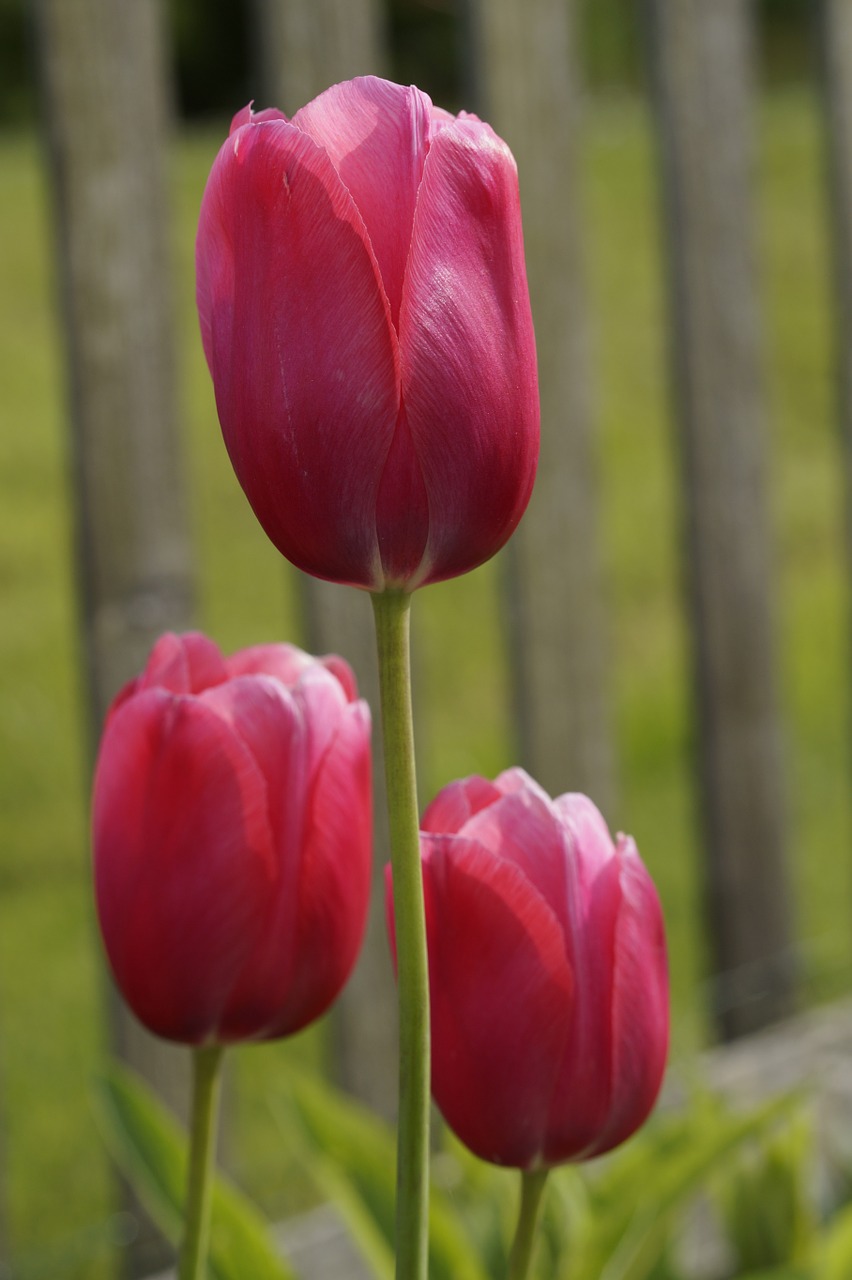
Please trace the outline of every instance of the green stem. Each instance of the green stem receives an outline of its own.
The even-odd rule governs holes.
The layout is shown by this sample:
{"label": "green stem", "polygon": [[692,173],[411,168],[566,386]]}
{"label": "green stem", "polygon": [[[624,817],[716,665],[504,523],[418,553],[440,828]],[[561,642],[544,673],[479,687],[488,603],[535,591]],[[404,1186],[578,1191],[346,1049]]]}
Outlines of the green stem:
{"label": "green stem", "polygon": [[521,1173],[521,1196],[518,1223],[509,1261],[508,1280],[527,1280],[535,1242],[537,1225],[544,1191],[549,1170],[542,1169],[537,1171]]}
{"label": "green stem", "polygon": [[181,1247],[178,1280],[203,1280],[206,1275],[215,1153],[223,1048],[216,1045],[193,1050],[193,1073],[191,1131],[183,1242]]}
{"label": "green stem", "polygon": [[396,1280],[427,1280],[428,1266],[429,1114],[430,1082],[429,992],[412,716],[409,644],[410,594],[389,590],[373,596],[377,638],[385,769],[388,801],[396,940],[399,1008],[400,1066],[397,1186],[397,1233]]}

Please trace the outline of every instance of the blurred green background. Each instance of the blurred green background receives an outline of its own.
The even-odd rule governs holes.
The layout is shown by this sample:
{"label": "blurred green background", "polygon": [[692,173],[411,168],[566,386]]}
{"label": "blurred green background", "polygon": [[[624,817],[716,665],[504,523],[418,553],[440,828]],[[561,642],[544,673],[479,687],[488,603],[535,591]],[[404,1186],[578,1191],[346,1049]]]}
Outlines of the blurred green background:
{"label": "blurred green background", "polygon": [[[88,873],[86,754],[75,597],[64,381],[45,176],[42,165],[25,4],[0,0],[0,388],[0,618],[0,1218],[19,1276],[93,1276],[92,1266],[73,1263],[75,1243],[112,1211],[107,1166],[88,1110],[88,1084],[104,1052],[100,955],[94,932]],[[668,389],[656,163],[643,87],[635,7],[624,0],[588,0],[583,23],[587,95],[582,169],[601,466],[606,580],[611,621],[620,799],[610,824],[634,833],[664,899],[670,939],[676,1056],[691,1052],[706,1036],[686,637],[680,589],[679,497]],[[848,993],[852,974],[849,779],[849,569],[843,554],[844,510],[834,390],[832,320],[820,114],[813,90],[808,0],[763,0],[758,207],[779,641],[797,926],[808,1001]],[[227,463],[197,332],[192,255],[200,193],[230,112],[251,96],[247,8],[181,0],[171,5],[176,43],[175,93],[180,110],[173,151],[174,288],[179,314],[181,390],[203,626],[226,650],[263,639],[301,638],[291,574],[260,533]],[[502,685],[503,664],[493,563],[466,579],[423,591],[416,601],[415,658],[429,693],[418,708],[423,796],[461,773],[494,773],[514,759]],[[462,102],[453,5],[397,0],[392,6],[393,75],[418,82],[448,107]],[[281,1215],[301,1203],[263,1109],[262,1090],[238,1090],[233,1163],[240,1180],[272,1214]],[[322,1053],[318,1038],[236,1053],[234,1071],[259,1087],[283,1056]]]}

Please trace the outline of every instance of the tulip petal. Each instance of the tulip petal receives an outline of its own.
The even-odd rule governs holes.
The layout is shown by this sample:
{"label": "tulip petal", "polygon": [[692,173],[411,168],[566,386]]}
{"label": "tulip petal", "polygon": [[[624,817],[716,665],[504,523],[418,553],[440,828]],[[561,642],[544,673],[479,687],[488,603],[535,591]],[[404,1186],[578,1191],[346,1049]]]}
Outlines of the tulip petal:
{"label": "tulip petal", "polygon": [[293,693],[270,675],[248,675],[234,678],[228,684],[205,695],[205,703],[221,716],[250,751],[266,783],[266,798],[275,851],[275,880],[269,891],[263,929],[257,931],[236,985],[229,991],[220,1028],[220,1039],[237,1041],[261,1037],[277,1013],[296,963],[300,878],[309,816],[307,811],[313,779],[308,759],[309,728],[302,708]]}
{"label": "tulip petal", "polygon": [[228,678],[244,674],[268,674],[279,680],[287,687],[293,687],[306,672],[319,665],[334,675],[344,691],[347,701],[355,701],[359,695],[354,674],[348,663],[337,655],[331,654],[320,657],[313,657],[294,645],[283,643],[271,643],[253,646],[240,650],[225,660]]}
{"label": "tulip petal", "polygon": [[516,865],[548,903],[559,921],[564,935],[567,954],[573,959],[573,942],[578,922],[582,920],[577,891],[576,869],[567,848],[564,830],[546,793],[536,786],[502,795],[492,804],[476,813],[462,828],[462,834],[479,842],[495,855]]}
{"label": "tulip petal", "polygon": [[132,696],[146,689],[159,687],[177,694],[195,693],[226,679],[226,669],[222,655],[217,646],[201,633],[191,632],[181,634],[165,633],[156,642],[142,673],[126,683],[113,700],[108,713],[108,718]]}
{"label": "tulip petal", "polygon": [[451,834],[458,832],[473,815],[498,799],[501,793],[495,784],[480,776],[475,775],[452,783],[444,787],[427,807],[421,819],[421,831]]}
{"label": "tulip petal", "polygon": [[297,112],[292,122],[324,147],[363,218],[376,257],[395,326],[398,321],[406,265],[410,247],[416,202],[429,143],[432,109],[430,98],[414,87],[404,87],[370,75],[334,85]]}
{"label": "tulip petal", "polygon": [[296,861],[301,846],[305,801],[311,775],[308,760],[309,731],[303,713],[291,691],[271,676],[259,674],[236,677],[202,695],[202,704],[215,713],[250,753],[266,787],[265,804],[271,829],[274,833],[276,853],[276,884],[286,898],[286,877]]}
{"label": "tulip petal", "polygon": [[224,660],[230,681],[236,676],[272,676],[288,689],[298,684],[305,672],[316,666],[318,660],[293,644],[256,644],[240,650]]}
{"label": "tulip petal", "polygon": [[312,669],[306,673],[294,691],[294,695],[301,707],[307,730],[306,756],[310,776],[315,776],[325,755],[334,743],[340,728],[341,720],[348,705],[346,695],[336,677],[324,667],[316,662]]}
{"label": "tulip petal", "polygon": [[419,461],[414,448],[404,409],[400,414],[395,434],[381,478],[377,495],[376,526],[384,579],[387,586],[405,588],[420,573],[429,533],[429,505]]}
{"label": "tulip petal", "polygon": [[334,654],[327,654],[314,659],[335,677],[343,690],[347,701],[351,703],[358,700],[358,688],[355,675],[349,664],[342,658]]}
{"label": "tulip petal", "polygon": [[287,120],[286,114],[275,108],[267,108],[257,112],[253,110],[253,103],[249,103],[232,117],[229,132],[230,136],[240,128],[251,123],[260,123],[271,120]]}
{"label": "tulip petal", "polygon": [[518,766],[513,766],[500,773],[494,781],[494,785],[500,793],[506,795],[519,791],[527,790],[537,794],[549,802],[549,797],[546,791],[522,768]]}
{"label": "tulip petal", "polygon": [[228,678],[244,675],[269,675],[281,682],[287,688],[294,686],[306,671],[315,666],[317,660],[296,646],[285,643],[267,643],[248,647],[238,651],[225,659]]}
{"label": "tulip petal", "polygon": [[652,880],[641,861],[632,840],[621,835],[617,853],[622,901],[615,925],[612,1009],[612,1100],[608,1119],[590,1154],[600,1154],[616,1146],[637,1129],[653,1107],[663,1079],[668,1046],[669,1009],[668,1002],[668,975],[662,909]]}
{"label": "tulip petal", "polygon": [[200,632],[190,632],[181,634],[165,633],[155,644],[145,668],[137,684],[138,692],[146,688],[161,687],[175,693],[194,694],[225,681],[227,674],[224,660],[217,645]]}
{"label": "tulip petal", "polygon": [[576,977],[577,993],[568,1033],[568,1049],[552,1099],[544,1155],[547,1163],[556,1163],[586,1155],[607,1124],[613,1096],[611,1001],[616,925],[622,902],[619,866],[605,822],[592,802],[581,795],[561,796],[559,805],[550,801],[543,789],[514,769],[497,780],[506,791],[497,802],[476,814],[463,828],[463,835],[475,839],[496,854],[516,865],[549,905],[560,923],[567,960]]}
{"label": "tulip petal", "polygon": [[469,570],[491,556],[511,534],[525,508],[532,488],[538,451],[538,408],[534,339],[525,274],[517,176],[511,153],[487,125],[469,117],[445,125],[435,133],[423,171],[399,321],[402,396],[428,496],[430,516],[429,540],[420,577],[409,588]]}
{"label": "tulip petal", "polygon": [[605,820],[593,802],[582,793],[567,793],[560,796],[553,802],[578,853],[575,860],[577,865],[579,881],[584,897],[590,892],[590,887],[605,864],[613,857],[614,849],[612,838]]}
{"label": "tulip petal", "polygon": [[572,964],[578,989],[568,1047],[551,1103],[545,1161],[554,1164],[588,1157],[606,1124],[612,1103],[612,1056],[613,1052],[612,991],[616,924],[621,903],[617,858],[611,857],[591,884],[579,895],[580,862],[584,853],[581,847],[571,852],[574,889],[572,905],[574,918],[570,941]]}
{"label": "tulip petal", "polygon": [[108,955],[123,994],[144,1024],[161,1036],[197,1044],[216,1035],[223,996],[231,988],[265,916],[274,873],[274,848],[266,810],[266,785],[249,751],[218,715],[199,699],[176,697],[157,689],[142,693],[118,709],[105,730],[95,780],[93,818],[95,884],[99,915]]}
{"label": "tulip petal", "polygon": [[202,204],[197,245],[197,297],[205,352],[212,372],[223,435],[236,473],[261,524],[280,551],[301,568],[325,578],[373,588],[383,586],[375,524],[378,485],[400,412],[397,341],[369,238],[358,210],[325,151],[295,126],[280,120],[243,126],[226,142],[214,164]]}
{"label": "tulip petal", "polygon": [[455,836],[424,836],[423,841],[433,1040],[433,1092],[438,1106],[457,1135],[480,1157],[497,1163],[524,1168],[538,1163],[545,1139],[548,1109],[570,1024],[574,996],[572,975],[566,959],[561,926],[546,902],[516,866],[498,859],[471,839]]}
{"label": "tulip petal", "polygon": [[431,135],[432,137],[444,127],[455,122],[457,118],[465,117],[467,113],[462,112],[459,117],[440,107],[433,104],[431,112]]}
{"label": "tulip petal", "polygon": [[257,759],[267,781],[271,822],[276,838],[278,878],[269,898],[269,911],[253,951],[230,998],[219,1034],[224,1041],[289,1035],[321,1014],[337,993],[350,970],[362,938],[369,892],[371,846],[369,712],[365,703],[348,703],[337,679],[316,662],[291,692],[270,676],[240,676],[205,699],[233,725]]}
{"label": "tulip petal", "polygon": [[[546,1157],[548,1162],[590,1158],[612,1148],[631,1134],[646,1117],[659,1091],[668,1047],[668,989],[662,915],[656,891],[632,840],[623,836],[585,888],[586,913],[577,934],[575,960],[578,995],[570,1051],[553,1102]],[[597,812],[590,801],[585,801],[590,814]],[[583,1098],[583,1108],[577,1108],[576,1099]]]}
{"label": "tulip petal", "polygon": [[[295,955],[310,958],[310,962],[295,965],[287,976],[286,993],[275,1004],[275,1019],[264,1031],[269,1038],[295,1033],[323,1013],[338,994],[350,974],[363,939],[370,896],[372,846],[370,714],[364,701],[344,706],[335,735],[319,767],[310,798],[298,884],[295,923]],[[275,990],[275,976],[270,974],[270,986]]]}

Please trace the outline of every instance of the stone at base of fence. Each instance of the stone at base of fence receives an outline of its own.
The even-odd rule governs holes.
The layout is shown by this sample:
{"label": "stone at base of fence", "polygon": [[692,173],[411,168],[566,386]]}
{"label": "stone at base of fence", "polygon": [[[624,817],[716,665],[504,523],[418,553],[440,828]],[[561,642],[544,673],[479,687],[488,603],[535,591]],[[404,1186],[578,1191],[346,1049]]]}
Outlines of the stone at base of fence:
{"label": "stone at base of fence", "polygon": [[[816,1009],[732,1043],[716,1047],[697,1057],[695,1069],[683,1063],[674,1063],[667,1080],[661,1105],[675,1107],[686,1101],[691,1080],[718,1092],[737,1106],[751,1107],[770,1097],[801,1088],[815,1107],[817,1145],[825,1160],[840,1155],[852,1160],[852,1001],[841,1001]],[[370,1280],[370,1275],[333,1208],[322,1206],[275,1228],[275,1237],[301,1280]],[[719,1273],[720,1247],[705,1209],[699,1205],[684,1242],[688,1272],[695,1279]],[[149,1280],[175,1280],[173,1270],[153,1276]]]}
{"label": "stone at base of fence", "polygon": [[[675,1107],[685,1104],[691,1083],[711,1089],[737,1108],[756,1108],[762,1101],[800,1090],[804,1103],[811,1109],[814,1125],[814,1194],[818,1202],[829,1203],[834,1199],[837,1168],[852,1168],[852,1001],[844,1000],[819,1007],[728,1044],[718,1046],[697,1057],[695,1063],[675,1063],[667,1078],[661,1105]],[[679,1244],[679,1260],[690,1280],[704,1280],[731,1272],[726,1250],[707,1200],[699,1197]]]}
{"label": "stone at base of fence", "polygon": [[763,1100],[796,1089],[805,1090],[814,1104],[819,1147],[823,1152],[839,1150],[852,1159],[852,1000],[840,1000],[811,1010],[733,1042],[712,1048],[697,1058],[694,1072],[681,1062],[673,1065],[664,1090],[663,1105],[676,1105],[684,1100],[691,1079],[695,1079],[739,1106],[756,1106]]}

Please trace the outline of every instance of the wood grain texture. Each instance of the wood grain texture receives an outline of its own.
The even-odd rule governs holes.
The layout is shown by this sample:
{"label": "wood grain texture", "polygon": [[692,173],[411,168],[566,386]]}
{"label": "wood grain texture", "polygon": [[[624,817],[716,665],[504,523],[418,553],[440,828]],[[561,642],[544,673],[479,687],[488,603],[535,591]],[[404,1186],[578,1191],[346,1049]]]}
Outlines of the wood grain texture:
{"label": "wood grain texture", "polygon": [[692,627],[700,784],[704,823],[706,905],[716,993],[714,1016],[725,1037],[743,1034],[790,1012],[794,994],[794,964],[785,845],[786,826],[781,731],[777,705],[772,590],[773,565],[766,488],[766,439],[752,183],[754,112],[750,11],[746,1],[648,0],[647,17],[660,151],[670,289],[670,346],[683,483],[687,591]]}
{"label": "wood grain texture", "polygon": [[[167,120],[170,106],[160,0],[38,0],[35,9],[66,359],[82,641],[90,746],[94,750],[108,704],[121,685],[141,669],[157,636],[166,629],[187,629],[193,616],[193,576],[177,420],[167,197]],[[187,1090],[186,1054],[147,1035],[114,993],[109,1000],[112,1044],[117,1054],[150,1081],[172,1105],[185,1110]],[[141,1228],[128,1256],[129,1275],[143,1275],[170,1254],[132,1200]]]}
{"label": "wood grain texture", "polygon": [[472,0],[472,20],[482,113],[511,146],[518,164],[530,291],[537,347],[542,418],[541,455],[534,494],[506,557],[515,718],[521,761],[551,794],[584,790],[606,814],[614,799],[614,765],[607,677],[608,639],[600,558],[597,464],[578,161],[581,115],[575,4],[560,0],[533,0],[522,6],[511,0]]}

